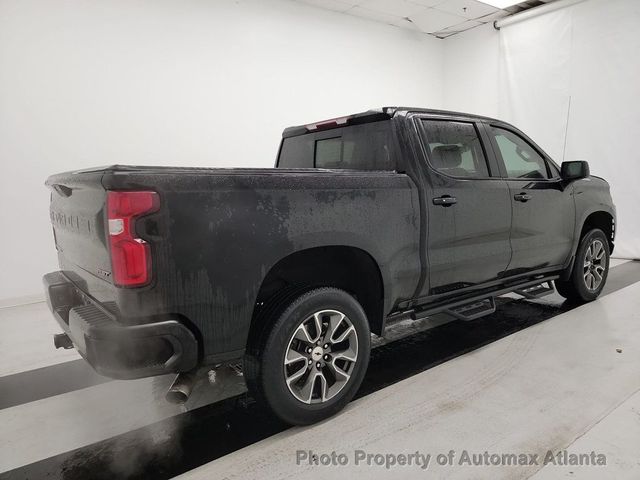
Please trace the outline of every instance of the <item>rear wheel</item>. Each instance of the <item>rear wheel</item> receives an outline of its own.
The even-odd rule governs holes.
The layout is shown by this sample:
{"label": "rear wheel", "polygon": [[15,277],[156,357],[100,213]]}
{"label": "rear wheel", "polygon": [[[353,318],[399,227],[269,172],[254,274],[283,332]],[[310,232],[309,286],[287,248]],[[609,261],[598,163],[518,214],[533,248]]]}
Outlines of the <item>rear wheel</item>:
{"label": "rear wheel", "polygon": [[609,265],[609,246],[606,235],[599,229],[593,229],[586,233],[581,240],[576,255],[572,271],[567,281],[556,280],[555,285],[558,293],[569,300],[579,302],[588,302],[596,299],[604,287],[608,275]]}
{"label": "rear wheel", "polygon": [[265,332],[259,348],[246,363],[245,372],[250,389],[255,396],[264,401],[277,416],[288,423],[301,425],[310,424],[331,416],[343,408],[354,396],[362,381],[368,365],[370,349],[370,333],[367,318],[360,304],[349,293],[333,288],[317,288],[301,295],[273,312],[281,311],[272,328]]}

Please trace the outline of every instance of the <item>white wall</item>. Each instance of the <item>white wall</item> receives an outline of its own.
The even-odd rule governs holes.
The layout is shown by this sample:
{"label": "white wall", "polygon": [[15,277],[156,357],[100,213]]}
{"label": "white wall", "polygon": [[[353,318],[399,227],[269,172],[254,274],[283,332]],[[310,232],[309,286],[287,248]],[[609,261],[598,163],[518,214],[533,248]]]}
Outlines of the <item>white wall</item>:
{"label": "white wall", "polygon": [[198,166],[272,166],[283,127],[355,112],[382,105],[409,104],[443,107],[442,41],[424,35],[286,1],[233,0],[122,0],[96,1],[0,0],[0,160],[2,169],[0,259],[0,305],[41,293],[40,275],[56,269],[57,263],[48,216],[49,193],[42,184],[50,173],[114,163]]}
{"label": "white wall", "polygon": [[499,62],[500,58],[499,47],[499,34],[492,24],[487,24],[448,38],[444,42],[444,102],[447,109],[489,116],[494,118],[499,116],[498,105],[498,96]]}
{"label": "white wall", "polygon": [[58,267],[48,217],[48,192],[42,184],[50,173],[112,163],[200,166],[272,166],[281,130],[286,126],[359,111],[375,106],[399,104],[446,108],[505,118],[526,131],[552,155],[561,161],[569,95],[572,101],[565,158],[589,159],[593,172],[610,180],[619,215],[618,255],[640,258],[640,227],[635,210],[640,201],[636,180],[640,171],[635,137],[640,129],[640,2],[633,0],[591,0],[495,31],[490,24],[441,41],[427,36],[282,0],[98,0],[92,1],[0,0],[0,163],[2,169],[0,259],[0,305],[41,295],[40,276]]}
{"label": "white wall", "polygon": [[640,131],[640,3],[636,0],[586,0],[580,3],[504,27],[498,32],[490,25],[453,37],[445,42],[445,105],[449,108],[495,116],[511,122],[525,131],[556,160],[584,159],[589,161],[592,173],[604,177],[609,181],[618,212],[618,232],[615,255],[625,258],[640,258],[640,222],[638,212],[640,197],[638,182],[640,175],[640,151],[637,138]]}

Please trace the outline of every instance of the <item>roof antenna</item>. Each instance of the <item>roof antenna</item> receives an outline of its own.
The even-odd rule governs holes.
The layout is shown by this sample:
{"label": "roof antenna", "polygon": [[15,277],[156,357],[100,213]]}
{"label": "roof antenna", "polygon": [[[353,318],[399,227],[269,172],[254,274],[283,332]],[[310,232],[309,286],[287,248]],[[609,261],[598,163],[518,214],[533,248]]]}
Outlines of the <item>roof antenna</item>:
{"label": "roof antenna", "polygon": [[564,162],[565,158],[566,148],[567,143],[568,131],[569,121],[571,102],[571,96],[569,96],[569,99],[567,111],[567,115],[565,129],[564,142],[562,159]]}

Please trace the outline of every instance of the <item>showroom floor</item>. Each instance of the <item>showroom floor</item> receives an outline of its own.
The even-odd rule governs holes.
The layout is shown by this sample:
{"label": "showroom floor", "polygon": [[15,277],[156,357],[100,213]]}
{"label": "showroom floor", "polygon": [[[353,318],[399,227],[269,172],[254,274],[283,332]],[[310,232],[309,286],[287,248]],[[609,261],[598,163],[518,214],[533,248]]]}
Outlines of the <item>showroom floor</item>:
{"label": "showroom floor", "polygon": [[[389,337],[373,352],[369,370],[357,399],[344,411],[326,422],[308,428],[287,428],[270,417],[244,393],[241,375],[231,368],[217,373],[215,386],[200,386],[186,408],[166,404],[161,398],[171,378],[111,381],[94,373],[73,351],[54,351],[50,335],[57,330],[43,302],[0,309],[0,464],[1,478],[63,478],[151,476],[162,479],[184,473],[186,478],[316,478],[319,473],[342,474],[361,479],[383,472],[394,478],[425,476],[421,467],[355,465],[354,452],[397,454],[419,451],[434,456],[427,468],[441,478],[636,478],[640,429],[640,263],[614,260],[604,295],[594,303],[575,308],[564,304],[556,294],[533,301],[503,296],[495,314],[470,323],[448,322],[436,318],[420,324],[392,326]],[[604,454],[607,466],[535,465],[503,467],[456,465],[462,453],[535,454],[542,460],[548,450]],[[346,466],[296,465],[296,451],[346,454],[350,460]],[[435,456],[454,451],[454,465],[439,465]]]}

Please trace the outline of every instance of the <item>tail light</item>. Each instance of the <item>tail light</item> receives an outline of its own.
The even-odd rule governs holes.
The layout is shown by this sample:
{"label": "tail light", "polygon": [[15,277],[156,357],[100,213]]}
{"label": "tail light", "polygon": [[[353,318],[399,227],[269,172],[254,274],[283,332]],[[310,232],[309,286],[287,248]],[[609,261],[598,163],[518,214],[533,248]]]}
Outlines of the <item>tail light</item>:
{"label": "tail light", "polygon": [[142,239],[137,237],[135,230],[135,221],[137,217],[156,211],[159,207],[159,198],[157,192],[147,191],[109,191],[107,196],[108,236],[111,256],[112,274],[115,285],[123,287],[135,287],[147,284],[151,278],[151,254],[149,244]]}

